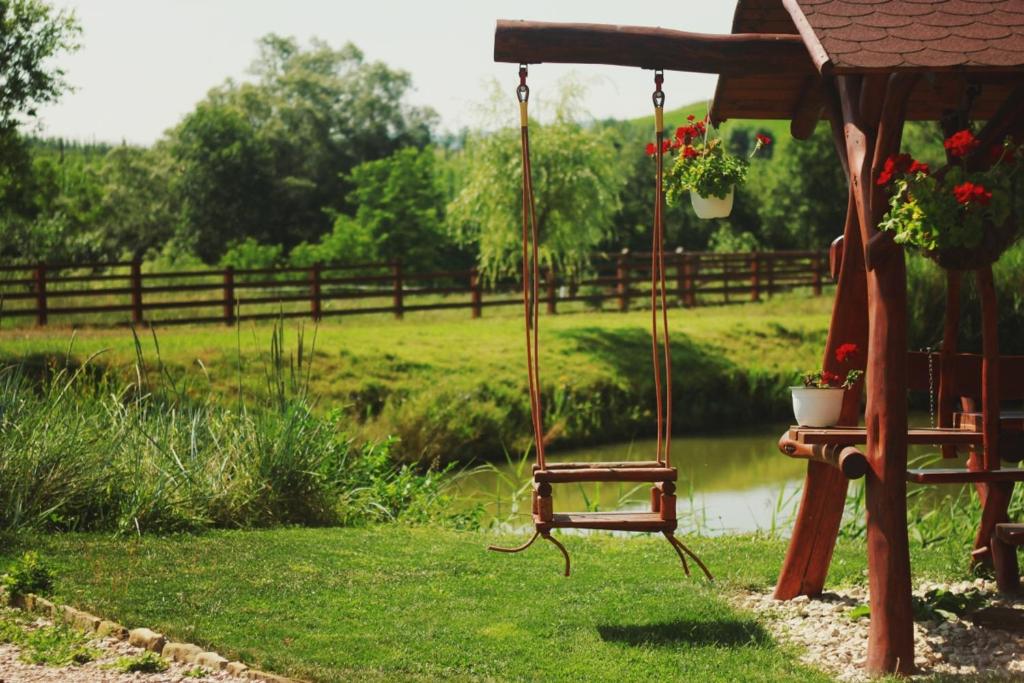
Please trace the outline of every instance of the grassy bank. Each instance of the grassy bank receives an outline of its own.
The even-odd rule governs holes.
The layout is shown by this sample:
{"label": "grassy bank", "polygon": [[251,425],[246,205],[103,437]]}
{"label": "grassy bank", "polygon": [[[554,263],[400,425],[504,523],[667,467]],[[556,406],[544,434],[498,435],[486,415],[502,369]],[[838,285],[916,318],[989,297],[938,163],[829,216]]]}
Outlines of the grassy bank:
{"label": "grassy bank", "polygon": [[[564,580],[557,551],[543,543],[515,557],[486,552],[492,535],[381,525],[364,529],[295,529],[127,539],[71,534],[26,537],[0,546],[0,563],[31,545],[58,569],[58,598],[132,626],[145,625],[276,672],[321,681],[374,680],[550,680],[627,681],[644,680],[775,681],[828,679],[799,665],[792,652],[778,646],[753,616],[729,606],[728,594],[747,587],[768,587],[774,581],[785,550],[783,541],[746,537],[691,540],[718,578],[714,586],[685,577],[665,540],[605,536],[563,537],[574,560],[574,576]],[[966,569],[962,549],[941,544],[914,550],[915,580],[960,577]],[[863,582],[864,544],[841,541],[832,564],[830,586]]]}
{"label": "grassy bank", "polygon": [[[288,327],[283,344],[284,368],[308,362],[308,391],[317,412],[341,411],[352,423],[353,432],[364,438],[398,437],[397,454],[409,461],[468,461],[474,458],[499,458],[507,451],[517,453],[526,447],[529,421],[524,382],[521,321],[513,311],[489,312],[483,320],[470,321],[462,313],[411,315],[402,323],[380,318],[325,323],[314,331],[308,324],[301,347],[295,327]],[[681,430],[712,431],[788,415],[786,389],[799,371],[819,363],[830,307],[829,299],[792,295],[761,304],[673,311],[671,325],[675,374],[675,425]],[[555,446],[625,440],[652,433],[653,383],[650,374],[649,312],[579,313],[545,317],[542,322],[542,378],[549,436]],[[274,364],[270,347],[271,325],[161,329],[155,338],[142,333],[139,348],[151,367],[151,380],[181,395],[202,400],[210,393],[234,405],[240,393],[252,399],[277,391],[266,370]],[[53,328],[0,333],[0,360],[26,362],[38,370],[60,366],[69,355],[73,364],[89,361],[130,383],[137,378],[137,348],[127,330],[78,330]]]}

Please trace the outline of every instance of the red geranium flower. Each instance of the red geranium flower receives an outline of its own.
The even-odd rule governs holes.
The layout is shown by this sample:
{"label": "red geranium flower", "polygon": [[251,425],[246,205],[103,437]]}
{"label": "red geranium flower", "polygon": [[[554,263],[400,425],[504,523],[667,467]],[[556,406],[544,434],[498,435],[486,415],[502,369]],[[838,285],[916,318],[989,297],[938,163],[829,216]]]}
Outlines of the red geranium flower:
{"label": "red geranium flower", "polygon": [[843,343],[836,349],[835,354],[836,360],[841,363],[845,363],[850,357],[857,353],[858,349],[857,345],[852,343]]}
{"label": "red geranium flower", "polygon": [[944,146],[953,157],[965,157],[972,151],[977,148],[980,143],[971,132],[970,130],[965,129],[954,134],[944,141]]}
{"label": "red geranium flower", "polygon": [[835,386],[839,386],[842,382],[842,378],[837,374],[827,371],[823,371],[821,375],[822,382],[830,387]]}
{"label": "red geranium flower", "polygon": [[654,143],[647,143],[645,148],[645,152],[648,156],[652,156],[656,153],[656,148]]}
{"label": "red geranium flower", "polygon": [[953,192],[958,202],[962,205],[966,205],[970,203],[976,203],[984,206],[989,204],[992,197],[992,193],[986,190],[984,186],[967,181],[954,187]]}
{"label": "red geranium flower", "polygon": [[666,139],[662,141],[662,150],[663,152],[667,152],[669,151],[671,147],[671,142]]}
{"label": "red geranium flower", "polygon": [[914,161],[909,154],[895,154],[889,156],[886,160],[883,169],[876,182],[879,186],[888,184],[892,179],[894,175],[905,173],[911,168]]}
{"label": "red geranium flower", "polygon": [[771,140],[768,136],[761,134],[757,134],[756,139],[759,143],[766,146],[771,144]]}
{"label": "red geranium flower", "polygon": [[908,170],[909,174],[920,173],[928,175],[930,171],[928,163],[922,163],[914,160],[911,164]]}
{"label": "red geranium flower", "polygon": [[687,116],[687,120],[692,122],[693,121],[695,120],[695,115],[691,114]]}
{"label": "red geranium flower", "polygon": [[689,159],[697,157],[698,153],[696,149],[691,146],[686,146],[683,150],[683,154],[684,158]]}

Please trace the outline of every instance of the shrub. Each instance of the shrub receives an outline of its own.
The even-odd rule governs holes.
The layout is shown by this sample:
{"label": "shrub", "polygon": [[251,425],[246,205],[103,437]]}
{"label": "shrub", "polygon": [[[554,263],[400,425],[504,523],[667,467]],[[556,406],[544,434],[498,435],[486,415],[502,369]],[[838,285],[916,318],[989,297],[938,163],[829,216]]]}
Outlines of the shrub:
{"label": "shrub", "polygon": [[20,559],[12,563],[2,578],[2,584],[10,596],[16,596],[31,593],[46,595],[52,591],[55,576],[53,570],[45,564],[36,552],[28,551]]}

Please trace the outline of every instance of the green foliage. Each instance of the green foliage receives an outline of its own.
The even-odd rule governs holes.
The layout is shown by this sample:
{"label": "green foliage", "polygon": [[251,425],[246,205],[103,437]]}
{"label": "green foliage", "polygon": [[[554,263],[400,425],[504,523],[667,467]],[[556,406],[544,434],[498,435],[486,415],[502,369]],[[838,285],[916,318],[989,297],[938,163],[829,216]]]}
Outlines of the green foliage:
{"label": "green foliage", "polygon": [[[248,527],[278,524],[356,524],[411,515],[427,516],[426,507],[440,504],[438,474],[396,465],[390,457],[390,444],[359,444],[345,434],[346,418],[339,411],[323,416],[314,414],[305,387],[311,370],[304,364],[309,348],[290,359],[278,341],[262,363],[267,389],[262,401],[219,402],[207,391],[188,386],[189,378],[169,374],[161,363],[152,370],[141,356],[136,364],[136,381],[126,385],[98,368],[47,371],[41,379],[31,377],[28,368],[7,368],[0,377],[0,530],[31,528],[116,530],[123,533],[192,530],[208,527]],[[149,379],[163,375],[168,384],[156,391]]]}
{"label": "green foliage", "polygon": [[376,238],[370,229],[349,216],[342,214],[336,214],[331,232],[324,235],[315,243],[303,242],[292,249],[288,256],[289,265],[300,267],[308,267],[318,263],[325,264],[348,263],[370,263],[379,258],[379,250]]}
{"label": "green foliage", "polygon": [[680,152],[665,175],[666,199],[669,204],[680,202],[691,191],[697,192],[700,196],[723,198],[734,188],[745,182],[750,163],[747,159],[730,154],[718,138],[691,147],[698,152],[692,158]]}
{"label": "green foliage", "polygon": [[[982,243],[987,232],[1003,225],[1010,216],[1014,201],[1012,176],[1020,164],[1003,162],[983,172],[968,172],[960,163],[949,167],[948,172],[941,178],[922,172],[909,173],[895,180],[889,203],[890,209],[879,225],[879,229],[894,232],[894,241],[928,251],[954,249],[975,249]],[[991,199],[983,202],[975,200],[960,202],[953,189],[965,183],[980,186],[991,193]],[[1009,153],[1012,157],[1017,148],[1010,146]]]}
{"label": "green foliage", "polygon": [[752,163],[752,172],[745,188],[754,203],[753,219],[758,223],[758,234],[763,244],[772,248],[822,249],[843,232],[848,196],[847,182],[835,150],[832,134],[827,124],[817,126],[813,135],[807,140],[792,140],[769,162],[755,159]]}
{"label": "green foliage", "polygon": [[80,32],[80,27],[72,12],[56,9],[43,0],[5,0],[0,6],[0,135],[17,126],[16,118],[20,113],[35,118],[39,106],[55,101],[67,88],[64,69],[52,64],[51,60],[63,53],[75,51],[78,47],[77,39]]}
{"label": "green foliage", "polygon": [[283,248],[279,245],[263,245],[251,237],[231,245],[220,259],[220,265],[233,267],[237,269],[249,269],[268,268],[281,264]]}
{"label": "green foliage", "polygon": [[29,664],[59,667],[84,664],[96,659],[101,655],[101,651],[88,645],[89,638],[82,633],[64,624],[60,624],[30,629],[13,623],[0,616],[0,642],[9,642],[21,648],[20,660]]}
{"label": "green foliage", "polygon": [[51,593],[56,574],[41,558],[35,551],[28,551],[8,567],[7,571],[0,579],[0,583],[12,597],[32,593],[45,596]]}
{"label": "green foliage", "polygon": [[[531,123],[530,135],[537,214],[540,260],[543,266],[554,266],[559,272],[572,273],[585,268],[594,249],[610,235],[612,218],[620,207],[619,191],[625,182],[606,131],[585,129],[569,117],[570,106],[560,106],[551,124]],[[463,186],[448,208],[450,230],[458,244],[478,248],[480,268],[491,278],[514,274],[519,270],[521,258],[521,160],[519,131],[504,129],[497,133],[473,136],[467,142]]]}
{"label": "green foliage", "polygon": [[110,669],[124,673],[160,673],[166,671],[169,667],[169,661],[154,652],[146,651],[136,655],[120,657],[108,666]]}

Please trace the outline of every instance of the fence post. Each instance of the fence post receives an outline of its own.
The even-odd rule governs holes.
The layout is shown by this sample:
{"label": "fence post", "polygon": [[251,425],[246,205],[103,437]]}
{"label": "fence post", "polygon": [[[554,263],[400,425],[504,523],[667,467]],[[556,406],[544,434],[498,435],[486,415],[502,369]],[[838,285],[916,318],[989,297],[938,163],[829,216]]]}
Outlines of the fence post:
{"label": "fence post", "polygon": [[686,289],[685,285],[686,283],[684,275],[685,271],[685,257],[682,247],[677,247],[675,251],[675,264],[676,278],[677,298],[680,306],[684,306],[686,300],[685,296]]}
{"label": "fence post", "polygon": [[617,273],[616,277],[617,281],[618,307],[620,312],[624,312],[628,310],[629,304],[629,295],[630,281],[629,268],[627,262],[629,250],[624,248],[617,258]]}
{"label": "fence post", "polygon": [[309,275],[310,285],[310,296],[311,314],[313,321],[318,322],[322,319],[321,300],[322,265],[318,262],[312,265]]}
{"label": "fence post", "polygon": [[138,258],[134,258],[131,264],[131,290],[132,320],[135,325],[141,325],[144,321],[144,316],[142,296],[142,287],[141,262]]}
{"label": "fence post", "polygon": [[813,292],[815,296],[822,296],[822,275],[821,271],[822,267],[822,261],[820,255],[816,255],[812,258],[813,278]]}
{"label": "fence post", "polygon": [[760,302],[760,276],[759,272],[760,268],[759,257],[759,252],[753,252],[752,255],[750,264],[751,278],[751,301],[756,302]]}
{"label": "fence post", "polygon": [[722,276],[724,303],[730,303],[729,295],[730,289],[731,267],[731,260],[727,257],[723,257],[721,274]]}
{"label": "fence post", "polygon": [[477,268],[473,267],[470,271],[471,312],[471,318],[477,319],[482,317],[482,288],[481,279]]}
{"label": "fence post", "polygon": [[36,321],[38,326],[46,326],[48,317],[47,312],[46,273],[46,265],[43,263],[39,263],[36,268],[34,273],[36,300]]}
{"label": "fence post", "polygon": [[394,317],[397,319],[402,319],[404,314],[403,289],[402,267],[401,262],[396,261],[392,263],[393,285],[393,301]]}
{"label": "fence post", "polygon": [[546,274],[547,276],[547,314],[557,314],[557,296],[555,275],[553,267],[549,267]]}
{"label": "fence post", "polygon": [[230,325],[235,324],[235,298],[234,275],[234,270],[233,266],[227,266],[223,274],[223,315],[225,324]]}
{"label": "fence post", "polygon": [[684,283],[686,293],[684,303],[687,307],[696,307],[695,284],[695,276],[699,262],[699,257],[693,254],[684,256]]}

